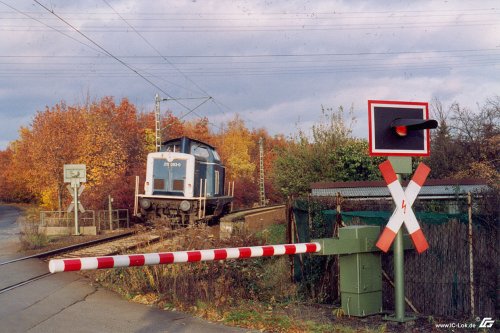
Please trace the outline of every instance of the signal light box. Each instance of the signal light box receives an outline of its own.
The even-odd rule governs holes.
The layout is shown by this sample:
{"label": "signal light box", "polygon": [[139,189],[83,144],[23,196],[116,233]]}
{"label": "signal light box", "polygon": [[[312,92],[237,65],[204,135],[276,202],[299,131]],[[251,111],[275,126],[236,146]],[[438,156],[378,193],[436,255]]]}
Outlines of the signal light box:
{"label": "signal light box", "polygon": [[368,100],[368,107],[369,131],[369,152],[370,156],[430,156],[430,133],[429,129],[437,127],[437,121],[429,119],[429,107],[427,102],[382,101],[380,100]]}

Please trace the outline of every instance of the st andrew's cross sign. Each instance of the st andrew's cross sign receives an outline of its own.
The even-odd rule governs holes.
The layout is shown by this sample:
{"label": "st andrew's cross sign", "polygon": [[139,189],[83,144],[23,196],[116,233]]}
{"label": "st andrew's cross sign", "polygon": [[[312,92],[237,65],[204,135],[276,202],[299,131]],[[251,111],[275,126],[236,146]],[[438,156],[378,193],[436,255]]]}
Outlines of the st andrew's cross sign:
{"label": "st andrew's cross sign", "polygon": [[392,197],[396,205],[396,207],[389,221],[377,242],[376,246],[383,251],[387,252],[403,223],[404,223],[416,248],[417,252],[421,253],[428,249],[429,245],[420,227],[412,208],[414,202],[430,171],[429,167],[423,163],[420,163],[406,189],[403,189],[392,166],[391,162],[388,160],[378,166],[386,182]]}

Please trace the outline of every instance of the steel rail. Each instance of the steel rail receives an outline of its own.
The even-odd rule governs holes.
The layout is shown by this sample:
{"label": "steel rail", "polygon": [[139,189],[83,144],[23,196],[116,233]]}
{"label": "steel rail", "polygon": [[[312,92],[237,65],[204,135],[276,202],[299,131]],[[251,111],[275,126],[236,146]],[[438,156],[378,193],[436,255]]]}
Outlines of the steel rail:
{"label": "steel rail", "polygon": [[0,294],[14,289],[30,283],[41,279],[45,277],[52,275],[50,274],[52,273],[48,272],[23,281],[4,288],[0,289]]}
{"label": "steel rail", "polygon": [[0,266],[20,261],[35,258],[41,258],[68,251],[76,249],[87,246],[94,245],[107,242],[108,241],[126,237],[126,236],[130,236],[134,232],[127,232],[120,234],[98,239],[72,245],[60,248],[39,253],[19,258],[14,259],[4,262],[0,263]]}
{"label": "steel rail", "polygon": [[[72,245],[60,248],[15,259],[0,263],[0,266],[9,264],[25,260],[36,258],[40,258],[49,257],[61,253],[67,252],[73,250],[94,246],[124,238],[135,233],[133,232],[126,232],[120,234],[102,238]],[[4,293],[27,284],[31,283],[44,278],[52,274],[48,271],[47,273],[43,273],[33,277],[0,289],[0,294]]]}

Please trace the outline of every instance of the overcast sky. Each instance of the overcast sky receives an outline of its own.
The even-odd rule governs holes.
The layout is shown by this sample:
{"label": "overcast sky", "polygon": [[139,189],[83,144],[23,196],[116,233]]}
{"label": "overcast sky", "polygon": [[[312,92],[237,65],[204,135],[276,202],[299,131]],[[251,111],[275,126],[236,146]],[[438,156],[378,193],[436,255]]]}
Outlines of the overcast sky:
{"label": "overcast sky", "polygon": [[[143,111],[154,110],[154,96],[192,98],[207,96],[214,97],[183,119],[207,116],[217,131],[220,124],[240,113],[249,128],[264,127],[272,134],[282,133],[288,136],[299,128],[307,129],[320,119],[321,107],[353,106],[357,120],[354,131],[355,136],[367,138],[367,99],[427,101],[438,97],[446,106],[455,101],[474,109],[487,98],[500,94],[500,3],[496,1],[249,1],[198,0],[186,1],[114,1],[110,0],[66,1],[50,0],[26,1],[0,0],[0,150],[17,138],[20,126],[29,126],[35,112],[63,100],[70,104],[84,103],[87,95],[94,99],[106,96],[127,97]],[[162,114],[169,109],[181,118],[204,99],[184,99],[161,102]]]}

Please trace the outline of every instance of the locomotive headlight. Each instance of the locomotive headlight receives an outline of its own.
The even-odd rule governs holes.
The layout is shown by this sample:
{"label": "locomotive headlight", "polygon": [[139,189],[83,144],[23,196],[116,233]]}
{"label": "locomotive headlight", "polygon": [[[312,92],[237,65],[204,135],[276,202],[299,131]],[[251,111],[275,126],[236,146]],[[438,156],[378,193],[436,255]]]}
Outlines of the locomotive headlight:
{"label": "locomotive headlight", "polygon": [[191,206],[190,202],[186,200],[184,200],[180,203],[179,207],[182,211],[186,212],[190,210]]}
{"label": "locomotive headlight", "polygon": [[150,208],[151,206],[151,201],[147,199],[141,199],[140,202],[140,206],[144,209],[146,210]]}

